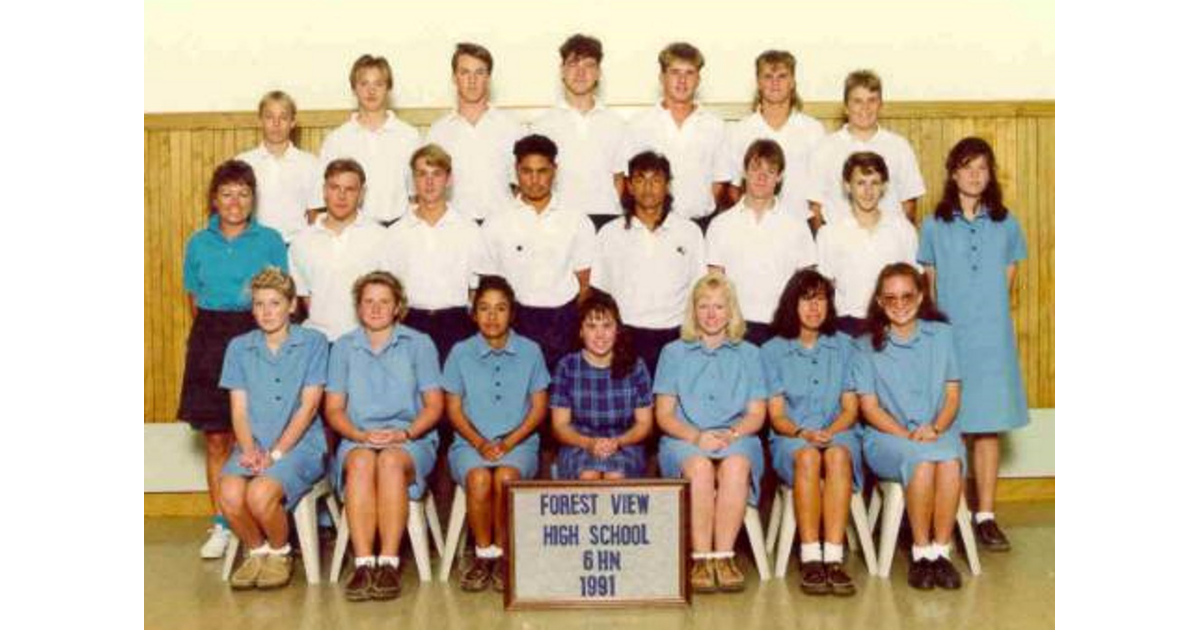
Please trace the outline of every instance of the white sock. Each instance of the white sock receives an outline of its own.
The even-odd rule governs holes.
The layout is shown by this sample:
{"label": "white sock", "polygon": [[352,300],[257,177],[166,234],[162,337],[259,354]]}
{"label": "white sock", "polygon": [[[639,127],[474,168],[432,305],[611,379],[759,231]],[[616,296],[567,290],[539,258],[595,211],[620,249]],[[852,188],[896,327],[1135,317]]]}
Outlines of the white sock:
{"label": "white sock", "polygon": [[501,559],[504,555],[504,550],[497,545],[493,545],[489,548],[491,549],[492,557],[496,559]]}
{"label": "white sock", "polygon": [[485,547],[476,547],[476,557],[482,559],[496,559],[502,557],[503,551],[497,545],[492,545]]}
{"label": "white sock", "polygon": [[270,551],[270,547],[268,543],[264,542],[263,544],[256,548],[249,550],[248,555],[252,556],[259,555],[267,555]]}
{"label": "white sock", "polygon": [[822,560],[821,549],[821,543],[817,542],[812,543],[801,543],[800,548],[800,560],[802,563],[813,562],[819,562]]}
{"label": "white sock", "polygon": [[355,568],[364,567],[374,568],[376,565],[376,560],[374,556],[368,556],[364,557],[354,557],[354,564]]}
{"label": "white sock", "polygon": [[291,552],[291,548],[290,543],[285,543],[283,546],[277,549],[275,548],[271,548],[266,552],[272,555],[289,555]]}
{"label": "white sock", "polygon": [[936,557],[933,552],[932,545],[921,546],[914,544],[912,547],[913,561],[926,560],[934,560]]}
{"label": "white sock", "polygon": [[825,563],[843,563],[844,555],[843,545],[839,544],[835,544],[827,541],[824,544],[823,554]]}
{"label": "white sock", "polygon": [[939,558],[943,558],[950,559],[950,544],[942,544],[934,543],[929,546],[931,550],[932,556],[930,559],[935,560]]}
{"label": "white sock", "polygon": [[693,560],[703,560],[712,559],[714,556],[712,552],[692,552],[691,556]]}
{"label": "white sock", "polygon": [[378,557],[378,566],[390,566],[394,568],[399,568],[399,556],[382,556],[382,555]]}
{"label": "white sock", "polygon": [[995,514],[992,512],[976,512],[974,516],[975,523],[978,524],[988,520],[995,520]]}
{"label": "white sock", "polygon": [[710,557],[714,559],[731,559],[735,557],[735,552],[731,550],[729,551],[715,551],[710,554]]}

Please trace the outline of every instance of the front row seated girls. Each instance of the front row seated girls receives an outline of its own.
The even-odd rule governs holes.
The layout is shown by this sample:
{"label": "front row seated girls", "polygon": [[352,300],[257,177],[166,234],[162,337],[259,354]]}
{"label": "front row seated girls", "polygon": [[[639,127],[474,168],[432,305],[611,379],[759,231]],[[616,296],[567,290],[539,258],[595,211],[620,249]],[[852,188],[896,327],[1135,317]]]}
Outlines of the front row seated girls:
{"label": "front row seated girls", "polygon": [[294,282],[278,268],[269,267],[255,275],[250,282],[252,310],[257,329],[233,338],[225,352],[219,385],[228,391],[236,446],[219,475],[220,508],[237,536],[244,544],[249,556],[229,580],[233,589],[283,587],[290,581],[292,565],[287,514],[323,475],[326,444],[321,421],[317,414],[326,378],[328,344],[320,333],[288,323],[297,303]]}
{"label": "front row seated girls", "polygon": [[447,413],[457,434],[449,452],[451,474],[457,484],[466,488],[467,518],[476,546],[474,562],[459,580],[464,591],[481,591],[490,583],[496,591],[503,591],[507,568],[504,547],[507,537],[507,512],[503,487],[510,481],[533,478],[538,468],[539,437],[537,431],[547,412],[550,377],[537,344],[512,330],[516,303],[512,287],[502,277],[486,276],[481,279],[473,300],[472,314],[480,333],[455,345],[446,362],[444,380],[447,396]]}
{"label": "front row seated girls", "polygon": [[[332,469],[333,479],[344,502],[354,557],[354,571],[343,592],[349,601],[394,599],[400,592],[399,550],[407,522],[410,499],[418,500],[424,494],[426,479],[435,464],[438,438],[436,426],[444,407],[436,349],[429,336],[401,324],[408,305],[402,284],[390,273],[376,270],[357,279],[352,291],[360,326],[336,340],[330,355],[325,411],[329,426],[342,437]],[[379,539],[379,558],[373,554],[377,535]]]}
{"label": "front row seated girls", "polygon": [[868,335],[860,338],[861,352],[854,377],[866,426],[863,443],[866,462],[881,480],[899,480],[905,488],[906,509],[913,539],[913,557],[908,576],[909,585],[919,589],[959,589],[961,577],[948,558],[965,471],[965,448],[956,420],[961,388],[952,330],[929,296],[923,275],[908,263],[896,263],[886,266],[880,274],[868,313]]}
{"label": "front row seated girls", "polygon": [[632,337],[622,323],[616,302],[606,293],[593,292],[581,303],[579,319],[582,349],[567,355],[559,362],[555,371],[550,398],[553,435],[560,445],[557,457],[557,474],[558,478],[590,480],[635,478],[644,476],[646,465],[645,451],[642,443],[652,431],[652,381],[645,364],[634,350]]}
{"label": "front row seated girls", "polygon": [[857,423],[858,403],[851,376],[857,352],[850,337],[838,332],[833,282],[812,269],[795,273],[785,287],[774,316],[773,327],[777,335],[761,348],[769,395],[768,410],[771,423],[770,448],[774,471],[793,492],[795,520],[800,534],[801,590],[808,594],[853,595],[855,584],[843,568],[844,544],[852,488],[861,487],[861,439]]}
{"label": "front row seated girls", "polygon": [[690,522],[693,557],[689,579],[694,592],[735,591],[745,589],[745,578],[735,560],[734,546],[748,503],[756,505],[764,461],[758,433],[765,419],[767,394],[758,347],[743,340],[746,328],[732,283],[721,273],[709,273],[695,283],[679,339],[663,348],[654,385],[658,426],[663,433],[658,450],[663,476],[687,479],[690,487]]}

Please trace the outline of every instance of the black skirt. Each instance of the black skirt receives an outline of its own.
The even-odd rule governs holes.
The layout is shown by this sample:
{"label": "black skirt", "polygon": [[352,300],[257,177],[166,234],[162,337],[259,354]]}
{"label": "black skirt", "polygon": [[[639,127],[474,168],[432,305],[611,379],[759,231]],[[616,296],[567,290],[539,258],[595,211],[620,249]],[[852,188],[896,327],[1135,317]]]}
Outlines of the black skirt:
{"label": "black skirt", "polygon": [[254,329],[256,325],[251,312],[225,312],[200,309],[189,334],[178,417],[188,422],[194,429],[202,431],[230,431],[231,425],[229,392],[218,387],[224,360],[225,351],[232,338]]}

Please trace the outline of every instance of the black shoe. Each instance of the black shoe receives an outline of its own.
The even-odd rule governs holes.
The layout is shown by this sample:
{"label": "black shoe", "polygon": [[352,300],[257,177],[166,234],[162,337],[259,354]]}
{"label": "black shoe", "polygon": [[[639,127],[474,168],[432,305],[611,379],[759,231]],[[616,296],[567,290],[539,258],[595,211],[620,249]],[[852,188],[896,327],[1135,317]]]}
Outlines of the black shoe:
{"label": "black shoe", "polygon": [[856,590],[853,579],[845,572],[842,563],[825,563],[825,569],[827,584],[834,595],[843,596],[853,595]]}
{"label": "black shoe", "polygon": [[347,600],[355,602],[362,601],[367,601],[371,599],[372,586],[374,582],[375,572],[373,567],[365,566],[357,566],[354,571],[350,579],[344,587],[344,594]]}
{"label": "black shoe", "polygon": [[800,572],[800,587],[802,592],[809,595],[823,595],[830,593],[830,586],[827,580],[826,570],[825,566],[820,562],[813,561],[801,563]]}
{"label": "black shoe", "polygon": [[929,590],[933,589],[935,585],[933,571],[933,562],[925,559],[917,560],[911,562],[908,576],[908,582],[911,587],[922,590]]}
{"label": "black shoe", "polygon": [[933,580],[937,587],[949,590],[956,590],[960,588],[962,583],[960,575],[958,571],[947,557],[941,557],[932,562],[932,568],[931,572]]}
{"label": "black shoe", "polygon": [[980,544],[986,551],[999,552],[1009,551],[1011,547],[1007,538],[994,519],[988,519],[975,525],[977,538]]}

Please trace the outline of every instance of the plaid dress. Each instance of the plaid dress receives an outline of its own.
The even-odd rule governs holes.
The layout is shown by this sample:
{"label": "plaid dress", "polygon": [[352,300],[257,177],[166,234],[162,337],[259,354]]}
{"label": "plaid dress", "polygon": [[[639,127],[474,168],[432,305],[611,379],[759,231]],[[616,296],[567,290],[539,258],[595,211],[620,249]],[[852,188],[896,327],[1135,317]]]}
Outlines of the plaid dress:
{"label": "plaid dress", "polygon": [[[558,364],[553,379],[550,402],[551,407],[571,409],[571,426],[581,434],[590,437],[618,437],[634,425],[634,409],[652,406],[652,381],[643,361],[639,357],[632,372],[620,380],[612,378],[610,369],[592,367],[582,356],[581,350],[564,357]],[[642,444],[622,447],[608,459],[598,459],[582,448],[564,445],[559,450],[557,458],[557,478],[577,479],[583,470],[594,470],[604,472],[620,472],[631,479],[642,476],[645,470],[645,453]]]}

